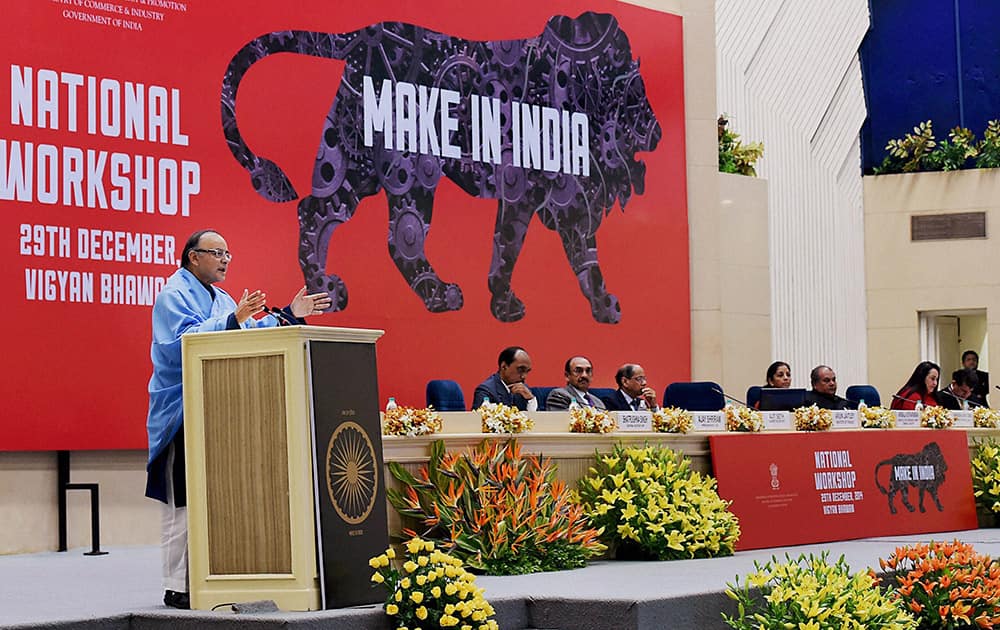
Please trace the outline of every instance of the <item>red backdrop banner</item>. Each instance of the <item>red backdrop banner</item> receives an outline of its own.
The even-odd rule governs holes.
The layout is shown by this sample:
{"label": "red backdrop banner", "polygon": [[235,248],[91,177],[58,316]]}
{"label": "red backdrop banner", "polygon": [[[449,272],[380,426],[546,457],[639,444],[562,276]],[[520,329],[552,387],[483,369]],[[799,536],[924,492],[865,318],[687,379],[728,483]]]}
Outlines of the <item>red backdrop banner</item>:
{"label": "red backdrop banner", "polygon": [[972,488],[967,437],[963,431],[895,430],[854,431],[765,435],[723,435],[710,437],[711,455],[721,497],[732,502],[731,510],[739,517],[742,534],[737,548],[741,550],[785,546],[877,536],[972,529],[978,525]]}
{"label": "red backdrop banner", "polygon": [[0,243],[0,284],[9,300],[5,317],[9,363],[1,385],[5,409],[0,450],[145,448],[151,304],[157,290],[174,270],[187,235],[209,226],[223,233],[234,256],[224,288],[237,296],[245,288],[264,289],[271,305],[284,305],[303,284],[335,292],[338,310],[310,319],[311,324],[385,329],[378,347],[380,395],[422,407],[428,379],[455,378],[470,401],[474,386],[496,369],[497,352],[506,345],[525,345],[535,362],[529,385],[562,385],[563,362],[572,354],[588,354],[595,364],[595,386],[610,386],[619,363],[641,362],[657,390],[689,376],[690,344],[681,17],[608,0],[469,4],[452,1],[342,3],[265,1],[55,0],[9,3],[0,30],[3,69],[0,92]]}

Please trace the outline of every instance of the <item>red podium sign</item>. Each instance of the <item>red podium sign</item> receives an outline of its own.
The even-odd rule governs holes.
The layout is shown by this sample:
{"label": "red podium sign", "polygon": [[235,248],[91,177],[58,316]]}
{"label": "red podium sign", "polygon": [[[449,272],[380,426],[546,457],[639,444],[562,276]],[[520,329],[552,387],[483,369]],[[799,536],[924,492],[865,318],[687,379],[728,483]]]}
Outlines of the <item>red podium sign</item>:
{"label": "red podium sign", "polygon": [[720,496],[732,502],[731,510],[739,517],[742,534],[736,549],[744,550],[889,535],[974,529],[977,525],[966,433],[958,431],[890,431],[870,430],[829,433],[807,433],[764,435],[741,434],[710,436],[712,460]]}

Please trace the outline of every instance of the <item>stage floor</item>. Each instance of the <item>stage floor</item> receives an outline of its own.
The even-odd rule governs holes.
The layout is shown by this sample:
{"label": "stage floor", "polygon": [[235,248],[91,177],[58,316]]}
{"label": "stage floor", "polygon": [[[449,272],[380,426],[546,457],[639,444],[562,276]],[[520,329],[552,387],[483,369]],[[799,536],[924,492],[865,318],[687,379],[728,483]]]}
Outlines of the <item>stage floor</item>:
{"label": "stage floor", "polygon": [[[900,544],[957,538],[973,544],[979,552],[1000,557],[1000,529],[980,529],[971,531],[901,536],[743,552],[728,558],[666,562],[597,562],[580,570],[512,577],[481,577],[476,579],[498,611],[498,621],[504,629],[552,628],[725,628],[718,613],[729,605],[723,591],[727,582],[752,570],[754,561],[764,561],[775,555],[829,551],[833,559],[843,554],[854,571],[874,565]],[[86,629],[241,627],[252,621],[255,628],[319,627],[332,628],[388,628],[385,618],[377,608],[301,613],[275,613],[259,615],[237,615],[231,612],[174,611],[163,606],[159,579],[160,557],[158,547],[112,547],[108,556],[83,556],[84,548],[67,552],[0,556],[0,628],[40,627]]]}

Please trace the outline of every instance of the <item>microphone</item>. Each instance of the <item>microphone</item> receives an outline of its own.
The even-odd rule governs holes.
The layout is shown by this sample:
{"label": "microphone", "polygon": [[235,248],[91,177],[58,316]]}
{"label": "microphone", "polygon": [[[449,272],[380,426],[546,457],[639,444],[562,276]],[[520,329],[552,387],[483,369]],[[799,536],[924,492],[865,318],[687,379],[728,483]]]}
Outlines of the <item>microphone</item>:
{"label": "microphone", "polygon": [[286,326],[297,325],[297,322],[290,320],[286,314],[281,309],[271,308],[264,304],[263,310],[275,318],[278,322],[278,326]]}
{"label": "microphone", "polygon": [[727,394],[721,389],[717,387],[712,387],[712,390],[716,393],[721,394],[724,398],[737,403],[745,407],[749,407],[745,402],[739,399],[733,397]]}
{"label": "microphone", "polygon": [[969,398],[964,398],[959,396],[953,392],[948,389],[940,391],[944,392],[953,397],[960,402],[965,403],[971,406],[980,407],[986,407],[982,404]]}

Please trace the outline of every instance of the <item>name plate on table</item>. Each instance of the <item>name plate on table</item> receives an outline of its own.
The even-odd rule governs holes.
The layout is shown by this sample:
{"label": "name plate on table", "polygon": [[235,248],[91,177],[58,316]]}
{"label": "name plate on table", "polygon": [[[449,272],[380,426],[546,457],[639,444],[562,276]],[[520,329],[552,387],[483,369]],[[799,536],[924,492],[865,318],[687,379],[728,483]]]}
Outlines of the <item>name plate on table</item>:
{"label": "name plate on table", "polygon": [[624,432],[652,432],[652,413],[648,411],[618,411],[614,413],[617,420],[618,426],[617,430]]}
{"label": "name plate on table", "polygon": [[792,430],[792,426],[791,413],[787,411],[761,411],[761,416],[764,423],[765,430]]}
{"label": "name plate on table", "polygon": [[833,420],[831,429],[855,429],[860,428],[859,416],[857,410],[832,410]]}
{"label": "name plate on table", "polygon": [[720,411],[692,411],[688,413],[692,416],[693,431],[710,432],[726,432],[724,414]]}
{"label": "name plate on table", "polygon": [[952,411],[955,421],[953,426],[958,427],[974,427],[973,411],[969,410],[962,411],[957,409],[956,411]]}
{"label": "name plate on table", "polygon": [[900,428],[920,428],[920,411],[912,410],[896,410],[896,426]]}

